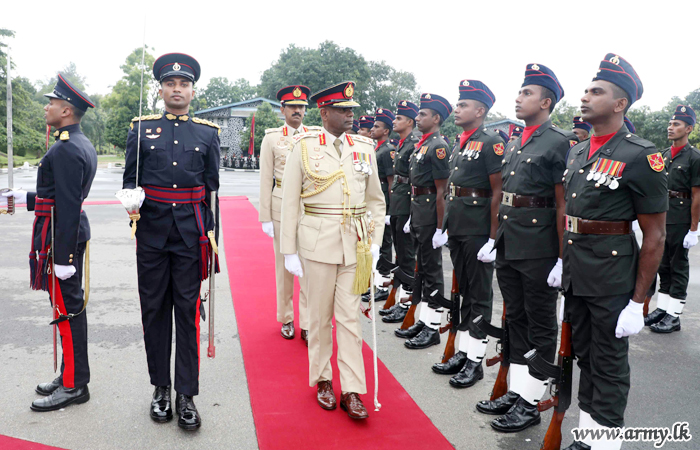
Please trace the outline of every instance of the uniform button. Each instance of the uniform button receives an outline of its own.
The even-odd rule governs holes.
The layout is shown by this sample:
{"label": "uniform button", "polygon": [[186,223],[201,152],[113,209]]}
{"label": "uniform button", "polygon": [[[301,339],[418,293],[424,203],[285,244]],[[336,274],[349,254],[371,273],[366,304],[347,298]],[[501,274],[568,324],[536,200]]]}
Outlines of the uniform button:
{"label": "uniform button", "polygon": [[195,147],[195,151],[200,151],[199,147]]}
{"label": "uniform button", "polygon": [[573,241],[572,240],[568,240],[568,244],[571,245],[573,244]]}
{"label": "uniform button", "polygon": [[453,197],[450,197],[450,201],[453,201]]}
{"label": "uniform button", "polygon": [[597,182],[595,185],[595,188],[599,188],[600,186],[599,182],[598,184]]}
{"label": "uniform button", "polygon": [[683,201],[680,201],[681,206],[683,203]]}
{"label": "uniform button", "polygon": [[70,253],[69,258],[73,258],[73,256],[75,255],[71,254]]}
{"label": "uniform button", "polygon": [[679,165],[678,168],[679,169],[682,167]]}
{"label": "uniform button", "polygon": [[175,139],[174,144],[178,144],[178,141],[176,140]]}
{"label": "uniform button", "polygon": [[69,263],[72,263],[73,261],[72,257],[70,260],[69,258]]}
{"label": "uniform button", "polygon": [[521,154],[522,152],[523,151],[519,150],[518,149],[517,154]]}
{"label": "uniform button", "polygon": [[393,190],[390,190],[390,193],[393,193]]}
{"label": "uniform button", "polygon": [[39,163],[39,167],[43,166],[42,165],[42,163]]}
{"label": "uniform button", "polygon": [[155,146],[151,146],[151,149],[155,149]]}
{"label": "uniform button", "polygon": [[173,203],[172,206],[175,207],[176,207],[176,203]]}
{"label": "uniform button", "polygon": [[503,217],[504,220],[507,220],[508,218],[507,214],[506,216],[505,214]]}
{"label": "uniform button", "polygon": [[629,134],[625,136],[628,138],[632,136],[633,135]]}
{"label": "uniform button", "polygon": [[537,219],[532,219],[532,223],[535,224],[537,223]]}
{"label": "uniform button", "polygon": [[177,166],[177,162],[175,160],[173,163],[174,166]]}
{"label": "uniform button", "polygon": [[581,174],[585,173],[584,172],[583,168],[582,170],[581,168],[578,172]]}
{"label": "uniform button", "polygon": [[458,167],[455,167],[455,170],[458,170]]}
{"label": "uniform button", "polygon": [[618,252],[615,250],[613,250],[612,253],[613,256],[617,256]]}
{"label": "uniform button", "polygon": [[173,184],[173,188],[177,188],[177,185],[175,184]]}
{"label": "uniform button", "polygon": [[176,127],[180,125],[177,123],[175,123],[174,126],[176,126]]}
{"label": "uniform button", "polygon": [[576,198],[577,194],[575,193],[573,193],[572,196],[572,198]]}
{"label": "uniform button", "polygon": [[510,174],[512,176],[516,173],[513,171],[511,171]]}
{"label": "uniform button", "polygon": [[531,158],[528,158],[526,162],[529,163],[531,162]]}
{"label": "uniform button", "polygon": [[414,199],[414,197],[411,197],[412,202]]}
{"label": "uniform button", "polygon": [[430,198],[426,199],[426,203],[427,202],[431,201],[428,199]]}
{"label": "uniform button", "polygon": [[468,161],[471,161],[473,159],[470,157],[469,156]]}
{"label": "uniform button", "polygon": [[475,204],[479,203],[475,200],[474,202],[473,200],[473,204],[477,205]]}

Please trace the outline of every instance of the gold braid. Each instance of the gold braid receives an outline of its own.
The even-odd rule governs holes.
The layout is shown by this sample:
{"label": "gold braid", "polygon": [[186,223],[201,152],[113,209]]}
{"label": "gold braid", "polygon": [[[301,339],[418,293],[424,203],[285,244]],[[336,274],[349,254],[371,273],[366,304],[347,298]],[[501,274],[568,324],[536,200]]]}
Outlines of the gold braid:
{"label": "gold braid", "polygon": [[330,187],[333,183],[339,179],[343,179],[343,218],[340,224],[345,224],[345,219],[352,216],[349,209],[350,191],[347,185],[347,178],[342,168],[328,175],[320,175],[313,173],[309,165],[308,158],[308,149],[305,141],[302,137],[301,142],[302,156],[301,154],[305,176],[313,183],[318,186],[314,191],[302,193],[300,198],[307,198],[323,192]]}

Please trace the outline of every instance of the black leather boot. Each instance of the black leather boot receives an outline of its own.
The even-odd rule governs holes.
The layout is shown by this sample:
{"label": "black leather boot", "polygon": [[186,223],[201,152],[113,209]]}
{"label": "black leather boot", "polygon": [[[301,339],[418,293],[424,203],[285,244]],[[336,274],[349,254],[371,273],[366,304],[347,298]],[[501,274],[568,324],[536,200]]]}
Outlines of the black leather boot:
{"label": "black leather boot", "polygon": [[466,363],[457,375],[453,376],[449,381],[450,385],[456,388],[467,388],[473,386],[479,380],[483,379],[483,368],[481,362],[477,362],[467,359]]}
{"label": "black leather boot", "polygon": [[669,314],[665,314],[665,316],[658,322],[651,325],[650,328],[651,331],[657,333],[670,333],[681,330],[680,317],[675,317]]}
{"label": "black leather boot", "polygon": [[47,396],[54,392],[58,387],[62,386],[62,375],[58,375],[60,376],[56,378],[51,382],[47,383],[40,383],[35,389],[36,393],[42,395]]}
{"label": "black leather boot", "polygon": [[482,413],[492,415],[502,415],[508,412],[520,397],[519,394],[509,390],[506,394],[492,401],[491,400],[481,401],[475,406],[477,410]]}
{"label": "black leather boot", "polygon": [[177,392],[176,403],[176,411],[179,417],[178,420],[178,426],[183,429],[189,431],[193,431],[197,429],[201,426],[201,418],[193,401],[193,397],[178,393]]}
{"label": "black leather boot", "polygon": [[591,447],[584,443],[579,441],[574,441],[571,445],[565,448],[564,450],[591,450]]}
{"label": "black leather boot", "polygon": [[645,326],[650,326],[662,320],[666,314],[667,314],[665,310],[657,308],[655,310],[650,313],[644,318]]}
{"label": "black leather boot", "polygon": [[150,416],[155,422],[163,423],[171,420],[173,416],[171,402],[171,386],[159,386],[155,388],[152,398],[150,410]]}
{"label": "black leather boot", "polygon": [[397,307],[393,312],[381,318],[384,323],[399,323],[403,321],[408,312],[408,308]]}
{"label": "black leather boot", "polygon": [[[375,293],[375,302],[383,301],[387,299],[389,294],[389,289],[387,288],[377,287]],[[362,295],[362,301],[364,302],[368,302],[372,299],[369,293],[367,293]]]}
{"label": "black leather boot", "polygon": [[396,309],[400,308],[400,306],[398,302],[392,306],[387,309],[382,309],[378,310],[378,312],[381,316],[385,316],[389,315],[395,311]]}
{"label": "black leather boot", "polygon": [[532,405],[520,397],[512,408],[504,415],[493,420],[490,424],[494,430],[506,433],[517,432],[524,430],[532,426],[539,424],[541,420],[537,405]]}
{"label": "black leather boot", "polygon": [[457,374],[464,366],[467,360],[467,354],[461,351],[457,351],[446,363],[437,363],[432,366],[433,372],[440,374],[450,375]]}
{"label": "black leather boot", "polygon": [[424,326],[417,336],[411,339],[407,340],[404,344],[406,348],[413,349],[422,349],[430,347],[434,345],[440,344],[440,336],[439,331],[428,326]]}
{"label": "black leather boot", "polygon": [[63,386],[59,386],[55,391],[48,396],[34,401],[30,407],[33,411],[44,412],[57,410],[73,404],[79,404],[87,402],[90,398],[88,387],[86,386],[68,389]]}
{"label": "black leather boot", "polygon": [[425,326],[425,323],[420,320],[407,329],[404,330],[399,328],[395,330],[395,335],[400,338],[406,339],[410,339],[416,337]]}

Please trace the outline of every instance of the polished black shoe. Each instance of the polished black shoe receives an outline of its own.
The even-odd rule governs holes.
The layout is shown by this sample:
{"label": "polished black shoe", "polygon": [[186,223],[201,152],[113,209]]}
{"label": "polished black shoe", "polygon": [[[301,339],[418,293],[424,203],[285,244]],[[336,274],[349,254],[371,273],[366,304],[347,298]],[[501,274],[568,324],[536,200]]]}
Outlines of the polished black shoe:
{"label": "polished black shoe", "polygon": [[163,423],[171,420],[173,416],[171,402],[171,386],[159,386],[155,388],[152,399],[150,410],[150,416],[155,422]]}
{"label": "polished black shoe", "polygon": [[457,375],[453,376],[449,381],[450,385],[456,388],[467,388],[472,386],[482,379],[483,379],[483,368],[481,362],[477,362],[467,359],[466,363]]}
{"label": "polished black shoe", "polygon": [[492,401],[490,400],[477,402],[476,410],[484,414],[495,415],[502,415],[507,413],[520,397],[519,394],[509,390],[506,394]]}
{"label": "polished black shoe", "polygon": [[201,426],[201,419],[193,401],[193,397],[178,393],[177,392],[176,401],[176,412],[178,415],[178,426],[183,429],[189,431],[193,431],[197,429]]}
{"label": "polished black shoe", "polygon": [[457,351],[446,363],[437,363],[432,366],[432,371],[438,374],[453,375],[458,373],[462,368],[467,360],[467,354],[461,351]]}
{"label": "polished black shoe", "polygon": [[670,333],[681,330],[680,317],[675,317],[667,313],[660,321],[650,326],[650,331],[657,333]]}
{"label": "polished black shoe", "polygon": [[58,375],[60,376],[56,378],[51,382],[47,383],[41,383],[37,386],[35,390],[37,394],[47,396],[54,392],[58,387],[62,386],[62,375]]}
{"label": "polished black shoe", "polygon": [[396,303],[387,309],[382,309],[378,310],[378,313],[382,316],[386,316],[392,313],[397,309],[400,308],[400,304],[398,303]]}
{"label": "polished black shoe", "polygon": [[395,330],[395,335],[400,338],[407,339],[411,339],[417,336],[420,332],[425,327],[425,323],[420,320],[410,327],[404,330],[400,328]]}
{"label": "polished black shoe", "polygon": [[423,349],[427,348],[431,346],[440,344],[440,335],[439,331],[428,326],[425,326],[418,334],[417,336],[411,339],[407,340],[404,344],[406,348],[413,349]]}
{"label": "polished black shoe", "polygon": [[650,326],[662,320],[666,314],[667,314],[665,310],[657,308],[646,316],[644,319],[645,326]]}
{"label": "polished black shoe", "polygon": [[408,312],[408,308],[399,307],[391,313],[381,318],[384,323],[399,323],[403,321]]}
{"label": "polished black shoe", "polygon": [[494,430],[506,433],[517,432],[527,429],[531,426],[539,424],[541,420],[537,405],[532,405],[527,402],[521,397],[516,402],[514,406],[504,415],[495,419],[491,422],[491,426]]}
{"label": "polished black shoe", "polygon": [[86,386],[68,389],[63,386],[59,386],[55,391],[48,396],[34,401],[30,407],[33,411],[44,412],[57,410],[73,404],[79,404],[87,402],[90,398],[88,387]]}
{"label": "polished black shoe", "polygon": [[565,448],[564,450],[591,450],[591,447],[584,443],[580,441],[574,441],[571,445]]}
{"label": "polished black shoe", "polygon": [[[388,288],[384,288],[378,287],[375,292],[375,302],[384,301],[388,298],[389,293],[389,289]],[[364,302],[368,302],[372,299],[369,293],[362,295],[362,301]]]}

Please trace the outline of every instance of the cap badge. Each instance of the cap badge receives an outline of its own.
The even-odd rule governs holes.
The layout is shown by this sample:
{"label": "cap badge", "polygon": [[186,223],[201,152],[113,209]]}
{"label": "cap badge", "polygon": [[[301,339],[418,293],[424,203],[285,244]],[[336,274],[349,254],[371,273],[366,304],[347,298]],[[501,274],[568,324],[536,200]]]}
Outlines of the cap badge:
{"label": "cap badge", "polygon": [[181,69],[181,67],[176,61],[173,65],[173,70],[178,71],[182,70]]}
{"label": "cap badge", "polygon": [[378,110],[377,111],[378,114],[383,114],[383,109],[380,109]]}
{"label": "cap badge", "polygon": [[354,92],[354,88],[352,84],[353,83],[348,83],[344,90],[344,94],[347,99],[351,99],[353,96]]}
{"label": "cap badge", "polygon": [[401,105],[405,107],[407,106],[407,102],[406,101],[402,101],[401,104]]}
{"label": "cap badge", "polygon": [[296,86],[292,93],[295,98],[297,98],[301,97],[302,93],[300,88]]}
{"label": "cap badge", "polygon": [[365,121],[366,119],[365,115],[364,117],[363,115],[360,119],[361,121]]}
{"label": "cap badge", "polygon": [[540,68],[537,64],[533,64],[531,67],[532,70],[539,70]]}
{"label": "cap badge", "polygon": [[464,80],[462,84],[464,85],[462,86],[468,86],[470,85],[468,80]]}
{"label": "cap badge", "polygon": [[686,111],[686,107],[684,106],[681,108],[681,112],[685,113]]}
{"label": "cap badge", "polygon": [[672,120],[675,120],[676,118],[675,114],[673,117],[672,115]]}
{"label": "cap badge", "polygon": [[427,99],[431,99],[431,95],[429,94],[425,94],[425,97],[423,98]]}
{"label": "cap badge", "polygon": [[616,55],[615,55],[608,61],[618,66],[620,61],[618,56]]}

